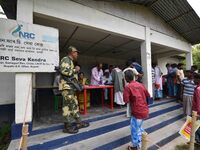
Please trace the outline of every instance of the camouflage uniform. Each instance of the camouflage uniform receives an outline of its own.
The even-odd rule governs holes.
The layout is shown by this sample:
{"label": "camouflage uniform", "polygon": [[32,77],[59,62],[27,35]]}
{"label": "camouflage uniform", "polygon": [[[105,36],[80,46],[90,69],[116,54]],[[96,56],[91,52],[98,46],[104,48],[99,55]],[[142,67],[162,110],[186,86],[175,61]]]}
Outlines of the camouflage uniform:
{"label": "camouflage uniform", "polygon": [[76,73],[74,67],[74,65],[72,60],[68,55],[61,60],[60,70],[61,68],[61,74],[62,74],[60,82],[59,86],[59,90],[63,91],[62,92],[63,100],[63,112],[64,122],[70,125],[75,118],[76,122],[80,122],[80,116],[78,104],[77,97],[75,94],[75,90],[73,86],[73,85],[66,81],[66,79],[62,77],[63,76],[67,78],[72,77],[74,77]]}

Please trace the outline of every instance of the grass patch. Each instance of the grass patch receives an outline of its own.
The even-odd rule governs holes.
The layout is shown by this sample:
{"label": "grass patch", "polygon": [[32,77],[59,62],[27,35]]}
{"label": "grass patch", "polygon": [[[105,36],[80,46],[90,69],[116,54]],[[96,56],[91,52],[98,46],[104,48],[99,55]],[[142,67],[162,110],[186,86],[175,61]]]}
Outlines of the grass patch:
{"label": "grass patch", "polygon": [[6,123],[4,124],[3,125],[0,129],[0,150],[7,150],[8,147],[11,139],[11,134],[10,136],[11,130],[11,128],[9,124]]}
{"label": "grass patch", "polygon": [[[177,145],[175,148],[175,150],[188,150],[189,148],[189,144],[183,144],[181,145]],[[194,150],[200,150],[200,145],[195,145],[195,146]]]}

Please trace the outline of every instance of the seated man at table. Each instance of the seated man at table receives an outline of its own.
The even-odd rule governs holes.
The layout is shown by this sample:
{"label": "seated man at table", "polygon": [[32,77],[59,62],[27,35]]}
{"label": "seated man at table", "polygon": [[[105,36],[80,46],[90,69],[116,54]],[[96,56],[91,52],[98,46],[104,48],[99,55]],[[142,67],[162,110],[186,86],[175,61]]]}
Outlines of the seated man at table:
{"label": "seated man at table", "polygon": [[[104,84],[102,83],[103,81],[102,82],[103,76],[102,63],[98,63],[97,66],[92,69],[91,74],[91,85],[96,86]],[[100,104],[101,100],[101,90],[99,89],[93,89],[91,92],[91,103],[92,105],[96,105]]]}
{"label": "seated man at table", "polygon": [[[85,76],[84,78],[84,73],[82,72],[81,71],[78,75],[78,79],[81,84],[84,85],[89,85],[89,81]],[[83,92],[78,92],[77,95],[79,103],[79,106],[80,110],[83,110],[84,106],[84,96]],[[87,97],[86,106],[87,108],[90,107],[90,91],[87,91]]]}

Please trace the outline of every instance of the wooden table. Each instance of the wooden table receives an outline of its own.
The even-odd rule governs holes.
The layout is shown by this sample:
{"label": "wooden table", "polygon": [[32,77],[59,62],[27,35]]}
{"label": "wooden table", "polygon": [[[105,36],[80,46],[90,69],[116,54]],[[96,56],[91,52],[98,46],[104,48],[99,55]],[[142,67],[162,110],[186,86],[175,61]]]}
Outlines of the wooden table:
{"label": "wooden table", "polygon": [[[87,90],[94,89],[107,89],[105,88],[110,89],[110,101],[111,101],[110,105],[110,109],[114,110],[113,109],[113,97],[114,99],[113,92],[113,87],[114,89],[113,85],[103,85],[95,86],[89,85],[91,86],[84,86],[84,92],[83,90],[84,96],[84,108],[82,112],[81,113],[85,115],[86,113],[87,115],[87,106],[86,102],[87,98]],[[102,90],[102,98],[101,96],[102,103],[102,107],[104,107],[104,90]]]}

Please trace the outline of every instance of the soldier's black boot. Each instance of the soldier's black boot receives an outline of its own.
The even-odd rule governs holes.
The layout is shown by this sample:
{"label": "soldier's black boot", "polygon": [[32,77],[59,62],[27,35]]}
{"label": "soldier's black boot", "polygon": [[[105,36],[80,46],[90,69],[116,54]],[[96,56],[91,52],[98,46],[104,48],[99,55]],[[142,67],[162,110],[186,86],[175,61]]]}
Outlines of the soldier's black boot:
{"label": "soldier's black boot", "polygon": [[66,133],[73,134],[78,133],[79,130],[78,129],[76,126],[72,126],[71,124],[64,123],[64,127],[63,132]]}
{"label": "soldier's black boot", "polygon": [[76,126],[79,130],[81,128],[85,128],[89,126],[89,124],[90,123],[86,122],[80,121],[82,122],[76,123]]}

